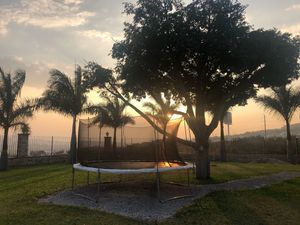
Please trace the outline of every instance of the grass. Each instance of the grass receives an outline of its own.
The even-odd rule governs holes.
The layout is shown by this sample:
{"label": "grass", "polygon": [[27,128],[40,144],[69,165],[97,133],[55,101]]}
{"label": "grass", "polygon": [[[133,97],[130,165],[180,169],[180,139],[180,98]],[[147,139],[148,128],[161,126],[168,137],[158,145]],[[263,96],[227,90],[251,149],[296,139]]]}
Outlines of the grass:
{"label": "grass", "polygon": [[[252,163],[211,163],[211,178],[207,180],[201,180],[191,179],[191,183],[197,184],[201,184],[220,183],[232,180],[239,179],[248,178],[256,176],[264,175],[286,171],[300,171],[300,165],[282,164],[274,164]],[[175,172],[173,173],[164,174],[162,177],[175,182],[183,183],[186,182],[186,174],[182,173]]]}
{"label": "grass", "polygon": [[[81,208],[40,204],[37,203],[38,199],[45,196],[70,187],[71,179],[71,166],[64,164],[54,164],[56,165],[39,166],[24,168],[18,168],[5,172],[0,172],[0,225],[46,225],[50,224],[61,225],[65,224],[72,225],[87,225],[110,224],[114,225],[123,224],[145,224],[145,222],[138,221],[131,219],[98,211]],[[192,206],[185,208],[176,214],[175,218],[161,222],[161,225],[182,224],[278,224],[299,224],[300,218],[300,179],[294,179],[294,180],[262,189],[249,191],[229,192],[220,192],[211,194],[206,197],[195,202]],[[211,168],[212,172],[212,178],[207,181],[201,181],[201,183],[217,183],[235,179],[246,178],[259,175],[268,174],[284,171],[300,171],[300,165],[296,166],[284,164],[268,164],[214,163]],[[186,180],[185,174],[181,172],[163,175],[163,180],[182,182]],[[85,183],[86,176],[82,173],[77,173],[76,180],[78,185]],[[105,176],[106,181],[119,178],[117,177]],[[133,177],[123,177],[123,179],[128,179]],[[192,180],[193,183],[200,183],[195,180]],[[145,179],[145,177],[139,177]]]}
{"label": "grass", "polygon": [[178,224],[192,224],[215,225],[225,224],[232,225],[286,225],[299,225],[300,217],[300,178],[298,178],[293,180],[261,189],[233,192],[219,192],[211,194],[204,198],[196,201],[193,205],[182,210],[173,218],[165,222],[164,225]]}

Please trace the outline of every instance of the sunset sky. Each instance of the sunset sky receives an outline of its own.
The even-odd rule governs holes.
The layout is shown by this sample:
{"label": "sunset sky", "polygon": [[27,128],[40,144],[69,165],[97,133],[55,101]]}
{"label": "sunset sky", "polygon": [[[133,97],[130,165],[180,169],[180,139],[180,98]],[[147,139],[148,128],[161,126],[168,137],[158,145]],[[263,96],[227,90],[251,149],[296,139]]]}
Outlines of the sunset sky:
{"label": "sunset sky", "polygon": [[[93,60],[105,67],[113,68],[115,62],[109,54],[114,41],[122,39],[123,22],[130,19],[122,14],[123,8],[122,1],[114,0],[0,0],[0,66],[6,71],[13,71],[18,68],[25,69],[28,77],[21,97],[38,97],[44,91],[49,75],[48,71],[52,68],[59,69],[72,76],[75,63],[83,64],[87,61]],[[300,35],[300,0],[241,0],[242,3],[248,5],[246,17],[249,23],[256,28],[263,28],[267,29],[275,27],[283,31],[289,32],[295,35]],[[267,128],[276,128],[285,125],[282,120],[269,114],[250,100],[246,107],[236,107],[232,110],[233,114],[233,125],[230,131],[234,134],[250,131],[263,129],[263,115],[266,114],[267,122]],[[32,136],[70,136],[71,126],[71,120],[58,114],[38,112],[31,122]],[[300,123],[299,112],[296,112],[292,123]],[[92,95],[93,100],[97,100],[97,95]],[[300,86],[300,82],[296,81],[295,84]],[[219,133],[218,129],[215,134]]]}

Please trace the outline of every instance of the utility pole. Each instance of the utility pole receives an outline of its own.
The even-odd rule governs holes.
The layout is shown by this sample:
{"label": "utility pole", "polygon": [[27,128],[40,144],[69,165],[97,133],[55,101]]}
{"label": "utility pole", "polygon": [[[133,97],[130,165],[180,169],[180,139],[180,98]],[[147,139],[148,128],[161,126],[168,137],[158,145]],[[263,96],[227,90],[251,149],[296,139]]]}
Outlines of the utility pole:
{"label": "utility pole", "polygon": [[229,138],[230,134],[230,126],[231,125],[227,124],[227,132],[229,134],[227,134]]}

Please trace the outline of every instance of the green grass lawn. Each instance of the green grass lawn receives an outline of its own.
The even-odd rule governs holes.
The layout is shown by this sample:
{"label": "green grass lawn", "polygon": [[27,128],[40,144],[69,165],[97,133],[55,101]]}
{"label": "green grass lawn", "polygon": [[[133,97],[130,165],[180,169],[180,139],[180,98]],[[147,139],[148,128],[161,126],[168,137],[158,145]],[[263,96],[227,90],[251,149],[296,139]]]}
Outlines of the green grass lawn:
{"label": "green grass lawn", "polygon": [[[107,224],[111,225],[124,224],[144,224],[146,223],[98,211],[81,208],[49,205],[37,203],[38,199],[42,197],[70,187],[71,179],[71,166],[64,164],[56,164],[54,165],[40,166],[12,169],[7,172],[0,172],[0,225],[58,225],[62,224],[73,225],[86,225]],[[220,192],[211,194],[204,198],[196,201],[193,205],[178,212],[174,218],[161,222],[162,225],[173,224],[276,224],[300,224],[300,179],[295,179],[284,183],[257,190],[233,192]],[[300,166],[289,165],[285,164],[268,164],[214,163],[211,168],[213,177],[209,180],[199,182],[202,183],[217,183],[235,179],[246,178],[259,175],[275,173],[282,171],[300,171]],[[185,182],[186,178],[185,174],[180,172],[169,174],[165,174],[162,180],[169,181]],[[77,173],[76,180],[78,185],[85,183],[87,177],[82,173]],[[127,176],[122,179],[146,179],[145,177]],[[118,177],[105,176],[106,180],[118,179]],[[199,183],[198,181],[192,180],[193,183]]]}

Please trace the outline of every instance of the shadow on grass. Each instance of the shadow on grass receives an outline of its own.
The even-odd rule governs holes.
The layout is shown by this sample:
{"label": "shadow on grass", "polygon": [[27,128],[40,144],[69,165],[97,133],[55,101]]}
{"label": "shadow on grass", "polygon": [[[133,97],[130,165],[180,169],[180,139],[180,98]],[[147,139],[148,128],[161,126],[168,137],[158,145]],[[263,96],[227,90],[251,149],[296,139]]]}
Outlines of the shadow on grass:
{"label": "shadow on grass", "polygon": [[20,167],[6,171],[4,171],[0,172],[0,177],[3,182],[20,181],[28,178],[29,177],[44,175],[50,173],[60,171],[65,168],[67,170],[71,172],[71,166],[70,164],[69,168],[67,164],[57,164],[59,165],[54,164],[54,165],[37,166],[27,167]]}
{"label": "shadow on grass", "polygon": [[246,204],[245,203],[246,201],[237,195],[226,192],[218,192],[220,193],[216,193],[217,197],[214,197],[214,201],[216,206],[217,206],[218,210],[226,219],[229,223],[229,224],[236,225],[241,225],[239,224],[248,225],[254,225],[267,224],[267,223],[264,218],[263,218],[258,214],[256,210],[250,207]]}
{"label": "shadow on grass", "polygon": [[[46,177],[44,173],[38,173],[34,175],[40,174],[38,175],[40,176],[35,176],[32,174],[31,174],[32,176],[27,177],[21,180],[18,180],[12,183],[10,181],[9,185],[5,184],[5,183],[3,184],[4,188],[0,188],[0,191],[10,191],[8,190],[16,191],[17,189],[24,188],[24,186],[30,185],[31,186],[33,185],[42,183],[44,181],[48,181],[49,183],[49,179],[53,179],[63,175],[68,175],[70,174],[70,184],[71,182],[71,175],[70,173],[66,173],[65,171],[61,172],[61,170],[57,170],[56,169],[55,174],[48,174]],[[7,180],[6,182],[8,182]]]}
{"label": "shadow on grass", "polygon": [[183,209],[178,212],[175,217],[168,220],[161,224],[168,224],[176,225],[183,224],[220,225],[218,224],[227,225],[258,225],[267,224],[267,222],[260,216],[256,210],[252,208],[245,204],[245,200],[236,195],[229,192],[223,192],[213,193],[206,196],[205,198],[197,200],[190,206]]}

